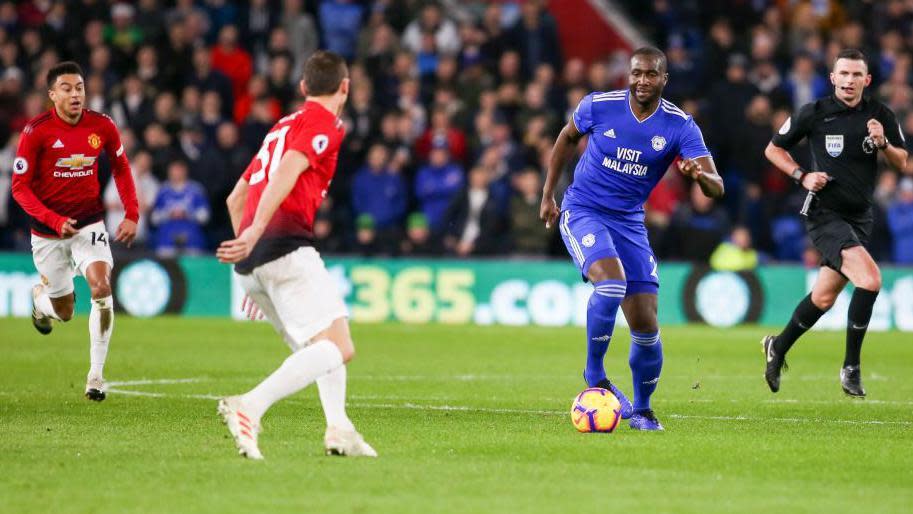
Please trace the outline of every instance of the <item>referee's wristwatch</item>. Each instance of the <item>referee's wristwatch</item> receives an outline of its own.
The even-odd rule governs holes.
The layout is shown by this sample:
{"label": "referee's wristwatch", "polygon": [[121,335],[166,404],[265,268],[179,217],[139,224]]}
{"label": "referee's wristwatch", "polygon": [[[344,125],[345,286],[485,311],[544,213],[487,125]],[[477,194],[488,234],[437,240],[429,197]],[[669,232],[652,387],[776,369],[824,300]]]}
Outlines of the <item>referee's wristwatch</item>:
{"label": "referee's wristwatch", "polygon": [[807,173],[802,167],[798,167],[791,172],[791,176],[797,184],[802,185],[803,178]]}

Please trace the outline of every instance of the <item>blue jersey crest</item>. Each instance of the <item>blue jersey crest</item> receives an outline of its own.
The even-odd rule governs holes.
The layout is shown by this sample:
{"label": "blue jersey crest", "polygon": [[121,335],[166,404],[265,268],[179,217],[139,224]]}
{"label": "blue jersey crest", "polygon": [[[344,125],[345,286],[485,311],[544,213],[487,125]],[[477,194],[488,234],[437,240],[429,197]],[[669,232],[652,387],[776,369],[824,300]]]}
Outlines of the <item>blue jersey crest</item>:
{"label": "blue jersey crest", "polygon": [[656,111],[644,121],[638,121],[631,108],[627,89],[601,93],[591,93],[580,102],[573,115],[573,121],[580,133],[590,135],[584,154],[576,166],[572,185],[567,190],[562,205],[563,210],[576,206],[599,210],[629,219],[643,219],[643,204],[672,162],[679,156],[690,159],[709,155],[700,130],[692,118],[669,101],[661,99]]}

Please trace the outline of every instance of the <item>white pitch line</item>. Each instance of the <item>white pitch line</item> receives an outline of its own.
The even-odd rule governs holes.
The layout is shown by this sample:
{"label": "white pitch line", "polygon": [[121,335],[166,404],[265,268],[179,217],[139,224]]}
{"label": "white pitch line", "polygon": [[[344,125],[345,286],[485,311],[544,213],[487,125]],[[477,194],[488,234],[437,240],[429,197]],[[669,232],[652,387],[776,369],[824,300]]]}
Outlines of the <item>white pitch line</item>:
{"label": "white pitch line", "polygon": [[[525,414],[559,416],[567,415],[567,411],[476,407],[456,405],[423,405],[411,403],[394,404],[386,403],[359,403],[348,405],[353,408],[370,409],[389,409],[484,413],[501,414]],[[730,421],[765,422],[816,423],[828,423],[858,425],[872,425],[879,426],[890,425],[913,426],[913,421],[848,420],[813,418],[763,418],[740,416],[710,416],[670,413],[666,416],[674,419]],[[159,398],[176,398],[218,400],[221,396],[206,394],[170,394],[123,390],[111,388],[108,392],[135,396]]]}
{"label": "white pitch line", "polygon": [[196,378],[161,379],[143,379],[127,381],[112,381],[108,382],[108,386],[112,387],[127,386],[150,385],[163,385],[180,384],[201,382],[209,379],[202,377]]}
{"label": "white pitch line", "polygon": [[798,423],[831,423],[861,425],[892,425],[913,426],[913,421],[892,421],[870,420],[846,420],[832,419],[810,418],[754,418],[742,416],[707,416],[693,415],[669,414],[669,417],[680,419],[715,420],[728,421],[750,421],[754,422],[761,421],[789,422]]}
{"label": "white pitch line", "polygon": [[134,396],[158,398],[179,398],[192,399],[219,400],[225,396],[220,396],[205,394],[171,394],[142,391],[125,390],[116,388],[109,388],[107,392],[112,393],[123,394],[129,396]]}

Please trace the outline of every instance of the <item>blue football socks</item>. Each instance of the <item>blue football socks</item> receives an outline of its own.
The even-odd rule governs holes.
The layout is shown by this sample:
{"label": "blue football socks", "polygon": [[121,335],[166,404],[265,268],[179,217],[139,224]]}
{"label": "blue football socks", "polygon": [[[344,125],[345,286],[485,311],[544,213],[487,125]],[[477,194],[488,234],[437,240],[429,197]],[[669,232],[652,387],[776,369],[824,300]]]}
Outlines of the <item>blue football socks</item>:
{"label": "blue football socks", "polygon": [[631,331],[632,342],[630,351],[629,362],[632,371],[633,385],[633,405],[635,412],[650,409],[650,398],[657,386],[661,372],[663,360],[662,345],[659,332],[646,333]]}
{"label": "blue football socks", "polygon": [[622,280],[606,280],[594,283],[595,289],[589,300],[587,310],[587,359],[584,377],[589,387],[593,387],[606,377],[604,365],[604,358],[610,343],[614,328],[617,311],[625,295],[626,287],[626,282]]}

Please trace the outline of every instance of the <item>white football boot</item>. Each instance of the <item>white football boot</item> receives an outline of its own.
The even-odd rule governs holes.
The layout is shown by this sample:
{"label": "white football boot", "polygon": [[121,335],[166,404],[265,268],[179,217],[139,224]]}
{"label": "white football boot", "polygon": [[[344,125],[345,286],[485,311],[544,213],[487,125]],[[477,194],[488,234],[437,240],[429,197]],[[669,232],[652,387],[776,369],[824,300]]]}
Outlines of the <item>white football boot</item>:
{"label": "white football boot", "polygon": [[45,287],[43,284],[37,284],[32,288],[33,306],[31,317],[32,317],[33,325],[37,331],[43,335],[49,334],[53,329],[52,319],[49,317],[39,313],[37,306],[37,299]]}
{"label": "white football boot", "polygon": [[365,442],[361,434],[354,430],[344,430],[333,427],[328,427],[325,434],[324,442],[327,455],[353,456],[377,457],[377,453],[369,444]]}
{"label": "white football boot", "polygon": [[255,422],[241,410],[240,396],[233,396],[220,399],[218,406],[218,411],[232,436],[241,455],[254,460],[260,460],[264,458],[259,449],[257,440],[260,429],[259,422]]}
{"label": "white football boot", "polygon": [[85,390],[85,397],[90,400],[99,402],[105,400],[106,397],[107,385],[101,377],[88,377]]}

